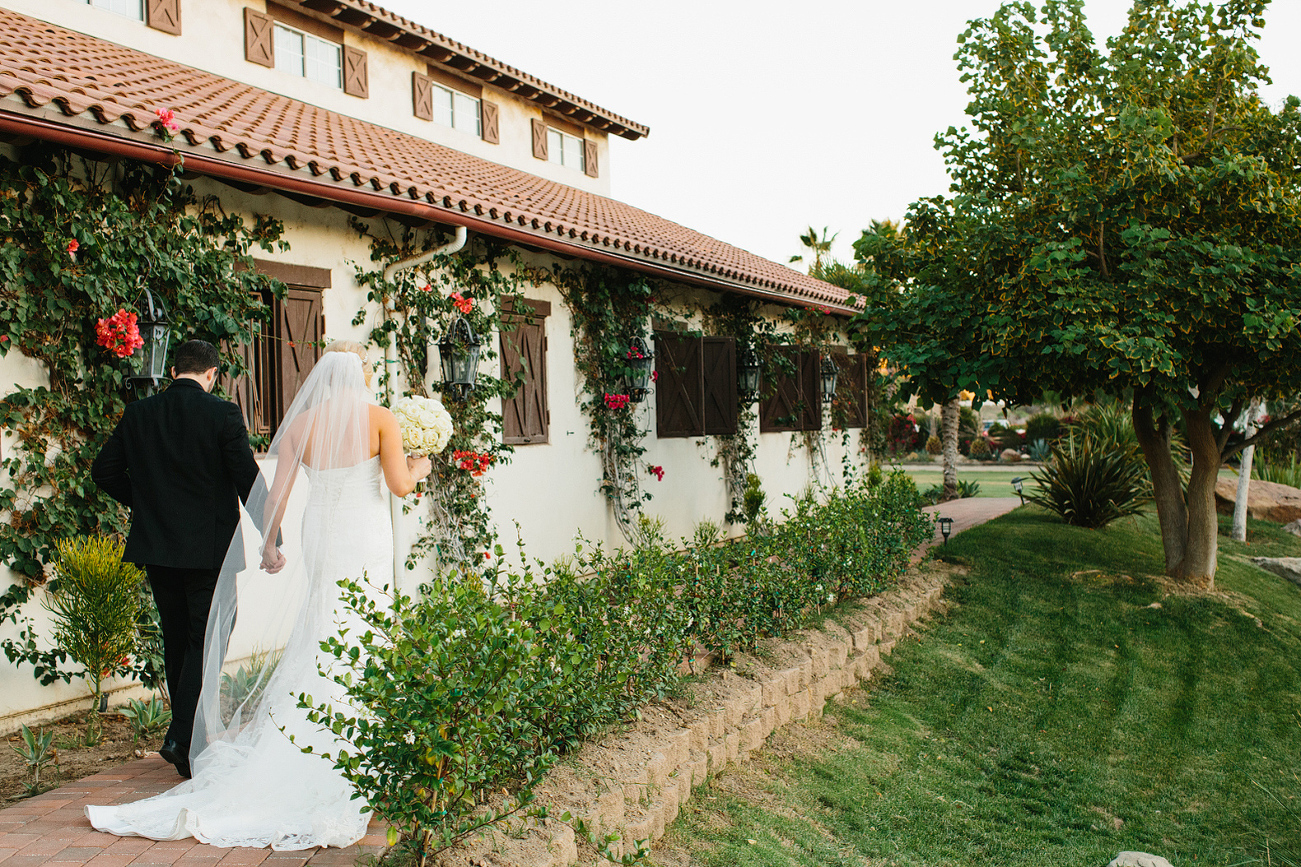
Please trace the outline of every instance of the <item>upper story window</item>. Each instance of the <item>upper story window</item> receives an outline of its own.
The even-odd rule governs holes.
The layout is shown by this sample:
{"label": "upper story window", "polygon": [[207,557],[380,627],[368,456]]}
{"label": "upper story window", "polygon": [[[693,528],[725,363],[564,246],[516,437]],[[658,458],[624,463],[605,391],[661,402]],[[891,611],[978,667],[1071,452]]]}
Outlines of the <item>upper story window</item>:
{"label": "upper story window", "polygon": [[335,88],[342,88],[342,46],[277,22],[274,25],[274,54],[275,68],[322,83]]}
{"label": "upper story window", "polygon": [[143,21],[145,17],[144,0],[87,0],[89,5],[137,20]]}
{"label": "upper story window", "polygon": [[432,83],[431,94],[433,106],[433,121],[476,136],[481,136],[481,99]]}
{"label": "upper story window", "polygon": [[578,137],[548,126],[547,132],[548,144],[548,161],[579,170],[585,170],[584,140]]}

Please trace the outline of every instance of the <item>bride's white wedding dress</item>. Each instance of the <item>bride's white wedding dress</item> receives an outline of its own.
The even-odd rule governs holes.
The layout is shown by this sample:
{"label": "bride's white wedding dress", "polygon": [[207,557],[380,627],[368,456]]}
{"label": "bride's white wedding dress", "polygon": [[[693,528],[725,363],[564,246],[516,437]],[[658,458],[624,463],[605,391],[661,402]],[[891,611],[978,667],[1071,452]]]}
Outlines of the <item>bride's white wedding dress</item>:
{"label": "bride's white wedding dress", "polygon": [[[369,817],[353,788],[320,752],[335,753],[340,745],[331,733],[310,722],[298,704],[299,693],[311,695],[314,704],[343,705],[343,689],[319,672],[336,661],[319,644],[345,626],[355,635],[361,623],[340,601],[339,579],[348,578],[383,586],[393,581],[392,526],[378,456],[362,462],[329,469],[313,469],[303,462],[297,487],[310,483],[302,520],[301,560],[294,570],[301,587],[285,604],[293,609],[292,626],[279,659],[259,696],[235,710],[233,719],[208,692],[219,681],[206,675],[195,739],[207,741],[191,751],[193,778],[160,795],[121,806],[92,806],[85,808],[93,827],[119,835],[171,840],[191,837],[219,847],[269,847],[279,850],[350,846],[364,835]],[[238,581],[276,582],[281,576],[249,570]],[[212,626],[226,616],[218,599],[209,628],[209,644],[214,643]],[[226,631],[215,641],[223,650],[235,620],[232,605]],[[220,720],[202,724],[205,709]],[[311,746],[316,753],[303,753],[301,746]]]}

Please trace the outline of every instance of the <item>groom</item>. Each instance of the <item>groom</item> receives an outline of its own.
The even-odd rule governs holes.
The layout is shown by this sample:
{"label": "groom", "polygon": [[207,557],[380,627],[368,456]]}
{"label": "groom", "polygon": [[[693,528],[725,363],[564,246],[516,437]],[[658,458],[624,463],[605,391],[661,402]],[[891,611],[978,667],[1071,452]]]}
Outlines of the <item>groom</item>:
{"label": "groom", "polygon": [[[211,343],[192,339],[175,350],[172,385],[157,395],[127,405],[121,420],[92,465],[92,479],[102,490],[132,510],[131,523],[123,559],[144,566],[158,610],[163,637],[165,674],[172,707],[172,720],[159,753],[185,777],[190,777],[189,756],[195,714],[202,680],[202,653],[209,610],[223,560],[239,525],[239,499],[247,502],[259,473],[238,406],[210,394],[218,373],[219,352]],[[264,568],[275,573],[285,564],[279,552]]]}

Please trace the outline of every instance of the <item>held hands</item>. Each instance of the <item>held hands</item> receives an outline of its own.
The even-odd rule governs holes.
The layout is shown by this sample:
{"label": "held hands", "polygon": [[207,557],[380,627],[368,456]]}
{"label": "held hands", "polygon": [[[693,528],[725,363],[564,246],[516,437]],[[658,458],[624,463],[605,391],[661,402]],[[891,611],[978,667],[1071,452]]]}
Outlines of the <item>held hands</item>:
{"label": "held hands", "polygon": [[270,574],[275,574],[281,571],[287,563],[286,559],[283,553],[273,545],[269,545],[263,549],[261,569]]}
{"label": "held hands", "polygon": [[414,481],[419,482],[428,476],[432,470],[432,462],[427,456],[417,457],[408,456],[406,459],[408,469]]}

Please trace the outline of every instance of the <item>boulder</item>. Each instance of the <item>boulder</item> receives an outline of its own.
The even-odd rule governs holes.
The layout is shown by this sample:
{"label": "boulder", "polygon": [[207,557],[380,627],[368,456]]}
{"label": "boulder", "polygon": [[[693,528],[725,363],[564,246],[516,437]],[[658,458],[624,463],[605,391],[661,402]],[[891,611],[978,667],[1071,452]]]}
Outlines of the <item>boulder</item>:
{"label": "boulder", "polygon": [[1287,579],[1301,586],[1301,558],[1284,557],[1280,558],[1254,557],[1251,561],[1261,568]]}
{"label": "boulder", "polygon": [[[1301,490],[1285,485],[1252,479],[1249,487],[1248,513],[1250,517],[1285,524],[1301,519]],[[1219,478],[1216,485],[1215,494],[1217,510],[1224,514],[1232,514],[1236,499],[1237,477]]]}
{"label": "boulder", "polygon": [[1287,524],[1280,528],[1284,531],[1297,536],[1301,536],[1301,519],[1299,519]]}
{"label": "boulder", "polygon": [[1126,851],[1120,853],[1107,867],[1172,867],[1171,862],[1161,856],[1135,851]]}
{"label": "boulder", "polygon": [[1015,449],[1009,448],[1003,450],[1000,454],[1000,461],[1007,463],[1018,463],[1021,461],[1022,457],[1019,451]]}

